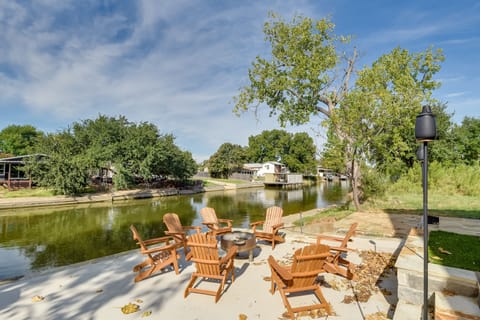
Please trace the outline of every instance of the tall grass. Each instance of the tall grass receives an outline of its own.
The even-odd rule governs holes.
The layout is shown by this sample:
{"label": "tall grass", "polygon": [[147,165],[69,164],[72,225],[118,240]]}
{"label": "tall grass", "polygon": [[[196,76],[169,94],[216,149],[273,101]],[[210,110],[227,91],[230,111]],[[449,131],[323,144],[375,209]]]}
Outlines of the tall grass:
{"label": "tall grass", "polygon": [[[480,197],[480,163],[472,166],[462,165],[447,167],[436,162],[434,162],[428,165],[428,189],[433,192],[446,195],[459,195],[475,197]],[[405,192],[418,193],[422,191],[422,172],[420,164],[414,164],[416,165],[405,174],[395,183],[388,188],[389,192]]]}
{"label": "tall grass", "polygon": [[[445,216],[452,216],[470,218],[480,218],[480,165],[470,166],[461,165],[454,167],[446,167],[436,163],[432,163],[428,169],[428,207],[432,215]],[[415,166],[394,183],[388,186],[385,194],[380,195],[370,198],[368,202],[364,204],[364,209],[372,209],[374,208],[392,212],[416,213],[421,214],[423,207],[423,199],[422,172],[420,164],[416,164]]]}

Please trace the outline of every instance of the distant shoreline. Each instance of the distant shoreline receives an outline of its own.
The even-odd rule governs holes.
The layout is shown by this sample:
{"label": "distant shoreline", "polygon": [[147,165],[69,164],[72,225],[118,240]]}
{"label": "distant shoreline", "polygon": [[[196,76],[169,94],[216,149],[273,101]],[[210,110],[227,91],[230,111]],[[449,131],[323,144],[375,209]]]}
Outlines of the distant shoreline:
{"label": "distant shoreline", "polygon": [[245,188],[263,187],[263,184],[257,183],[248,183],[236,185],[232,184],[224,185],[220,185],[198,189],[179,189],[175,188],[157,189],[143,189],[125,190],[110,192],[97,193],[74,196],[60,196],[38,197],[1,198],[0,199],[0,210],[4,210],[22,208],[51,206],[70,205],[101,202],[110,202],[128,200],[143,199],[169,196],[193,194],[214,191],[221,191]]}

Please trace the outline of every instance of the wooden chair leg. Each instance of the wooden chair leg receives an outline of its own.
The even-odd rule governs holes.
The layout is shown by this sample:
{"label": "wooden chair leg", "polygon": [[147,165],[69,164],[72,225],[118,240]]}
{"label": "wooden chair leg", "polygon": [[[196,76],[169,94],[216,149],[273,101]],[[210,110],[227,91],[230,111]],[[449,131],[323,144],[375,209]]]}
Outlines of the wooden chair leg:
{"label": "wooden chair leg", "polygon": [[189,295],[190,291],[190,288],[192,288],[198,277],[194,274],[192,274],[191,278],[184,292],[184,298],[185,298]]}

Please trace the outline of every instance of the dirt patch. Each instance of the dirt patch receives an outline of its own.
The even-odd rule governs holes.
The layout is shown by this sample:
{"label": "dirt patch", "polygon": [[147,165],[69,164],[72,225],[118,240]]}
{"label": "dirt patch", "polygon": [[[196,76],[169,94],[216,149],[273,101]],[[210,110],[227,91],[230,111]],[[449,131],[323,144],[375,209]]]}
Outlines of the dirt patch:
{"label": "dirt patch", "polygon": [[357,234],[387,237],[403,237],[409,234],[411,229],[419,224],[421,218],[419,215],[401,214],[396,214],[381,212],[356,212],[340,220],[335,222],[335,231],[338,233],[346,233],[353,222],[358,222]]}

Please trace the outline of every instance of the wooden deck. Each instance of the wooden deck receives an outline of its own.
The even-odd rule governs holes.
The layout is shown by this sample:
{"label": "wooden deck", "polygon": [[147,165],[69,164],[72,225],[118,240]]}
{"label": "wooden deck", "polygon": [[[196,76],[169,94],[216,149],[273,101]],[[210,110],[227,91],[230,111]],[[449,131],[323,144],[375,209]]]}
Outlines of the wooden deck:
{"label": "wooden deck", "polygon": [[303,183],[303,175],[299,174],[285,173],[274,173],[270,174],[265,174],[265,178],[264,185],[267,186],[276,186],[285,187],[302,185]]}

